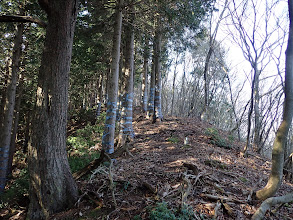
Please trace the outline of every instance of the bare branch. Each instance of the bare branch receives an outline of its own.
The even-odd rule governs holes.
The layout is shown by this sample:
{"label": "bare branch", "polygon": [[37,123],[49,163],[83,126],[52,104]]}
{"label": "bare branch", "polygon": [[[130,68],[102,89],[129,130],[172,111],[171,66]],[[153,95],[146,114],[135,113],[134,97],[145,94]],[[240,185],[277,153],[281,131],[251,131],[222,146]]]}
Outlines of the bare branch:
{"label": "bare branch", "polygon": [[48,25],[45,22],[37,18],[30,16],[13,15],[0,15],[0,22],[22,22],[22,23],[26,22],[35,23],[42,27],[46,27]]}

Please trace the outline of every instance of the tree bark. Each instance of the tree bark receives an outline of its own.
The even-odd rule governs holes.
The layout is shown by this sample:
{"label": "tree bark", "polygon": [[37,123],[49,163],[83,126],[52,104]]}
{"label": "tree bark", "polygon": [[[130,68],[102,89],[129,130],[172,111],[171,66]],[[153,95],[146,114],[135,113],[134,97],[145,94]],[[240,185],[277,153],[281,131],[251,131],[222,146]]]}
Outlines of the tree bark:
{"label": "tree bark", "polygon": [[149,55],[149,41],[146,35],[145,40],[144,57],[143,72],[142,89],[142,109],[144,113],[147,112],[147,108],[148,92],[148,77]]}
{"label": "tree bark", "polygon": [[12,59],[12,66],[10,71],[9,67],[9,73],[11,72],[10,77],[8,83],[7,90],[4,103],[4,114],[3,123],[1,127],[0,146],[0,193],[4,191],[8,169],[9,159],[9,155],[11,140],[11,136],[13,124],[13,116],[15,104],[16,89],[17,85],[21,54],[22,47],[20,46],[22,45],[24,25],[20,23],[17,27],[14,43]]}
{"label": "tree bark", "polygon": [[286,54],[285,84],[284,93],[285,93],[285,97],[283,115],[283,119],[277,131],[275,140],[273,145],[272,158],[272,166],[270,176],[266,186],[262,189],[256,192],[257,199],[264,200],[273,196],[279,188],[281,184],[283,175],[284,157],[284,150],[287,137],[290,125],[291,125],[293,113],[293,62],[292,64],[293,56],[293,13],[293,4],[292,0],[288,0],[289,10],[289,17],[290,21],[289,34],[288,44]]}
{"label": "tree bark", "polygon": [[260,220],[264,218],[267,211],[271,209],[271,207],[272,207],[279,204],[289,203],[293,201],[293,193],[291,193],[286,195],[278,197],[274,197],[266,199],[257,210],[252,217],[252,220]]}
{"label": "tree bark", "polygon": [[181,88],[180,92],[179,96],[180,94],[179,103],[180,101],[179,109],[180,113],[178,114],[182,117],[185,117],[186,116],[185,111],[185,100],[186,100],[185,96],[186,96],[185,92],[185,88],[186,72],[186,55],[184,55],[183,66],[183,72]]}
{"label": "tree bark", "polygon": [[[123,72],[123,80],[124,82],[122,90],[122,102],[121,115],[120,128],[119,141],[119,145],[124,145],[127,137],[133,137],[134,134],[132,125],[133,103],[133,84],[134,62],[134,31],[133,27],[134,15],[135,14],[131,13],[129,20],[129,22],[125,28],[125,39],[126,37],[125,46],[125,60]],[[130,8],[131,12],[134,10]]]}
{"label": "tree bark", "polygon": [[108,76],[108,94],[107,107],[106,118],[103,137],[102,140],[102,146],[106,153],[110,153],[110,154],[114,152],[115,123],[116,119],[117,103],[118,81],[119,75],[120,48],[121,40],[122,18],[122,8],[123,0],[118,0],[117,5],[116,13],[114,30],[113,39],[112,60],[111,67],[111,71]]}
{"label": "tree bark", "polygon": [[179,55],[177,52],[176,57],[176,58],[174,70],[173,80],[172,87],[172,94],[171,109],[171,116],[173,116],[174,107],[175,91],[175,84],[177,72],[178,61],[178,57]]}
{"label": "tree bark", "polygon": [[12,127],[11,139],[9,157],[7,175],[9,177],[11,175],[12,171],[13,158],[15,153],[16,145],[16,141],[18,129],[19,119],[19,115],[21,104],[22,97],[23,93],[23,79],[22,77],[19,81],[19,83],[17,89],[17,94],[14,113],[13,128]]}
{"label": "tree bark", "polygon": [[53,0],[48,1],[42,0],[38,0],[46,9],[48,17],[48,24],[46,30],[46,35],[39,75],[35,111],[32,123],[32,134],[31,143],[29,144],[28,167],[30,178],[30,201],[28,215],[28,219],[48,219],[51,214],[62,211],[75,204],[78,194],[77,186],[72,176],[68,161],[66,147],[66,132],[67,118],[68,98],[69,76],[74,30],[78,6],[76,0],[63,0],[65,1]]}
{"label": "tree bark", "polygon": [[154,55],[152,57],[152,67],[151,74],[150,89],[148,103],[148,108],[147,117],[150,119],[152,119],[154,114],[154,105],[155,89],[155,77],[156,79],[155,72]]}
{"label": "tree bark", "polygon": [[103,86],[104,76],[102,73],[99,78],[98,85],[98,89],[97,100],[98,98],[97,102],[96,117],[99,117],[101,113],[101,108],[103,101]]}
{"label": "tree bark", "polygon": [[260,153],[261,149],[260,150],[261,142],[261,131],[260,133],[261,128],[260,115],[259,104],[260,100],[259,89],[259,75],[260,73],[256,65],[254,69],[255,73],[254,72],[255,76],[254,101],[254,123],[255,127],[254,132],[253,146],[256,151]]}
{"label": "tree bark", "polygon": [[254,77],[252,83],[252,89],[251,94],[250,105],[248,115],[248,124],[247,129],[246,144],[243,151],[243,155],[246,156],[247,156],[248,150],[250,147],[250,140],[251,124],[251,119],[253,111],[254,105],[254,91],[255,85],[254,87],[255,81],[255,79],[256,75],[254,73]]}
{"label": "tree bark", "polygon": [[158,22],[158,26],[155,35],[154,43],[155,45],[154,56],[154,60],[155,80],[155,89],[154,106],[153,123],[162,121],[163,118],[161,104],[162,82],[161,67],[161,49],[162,39],[162,35],[160,27],[160,22]]}

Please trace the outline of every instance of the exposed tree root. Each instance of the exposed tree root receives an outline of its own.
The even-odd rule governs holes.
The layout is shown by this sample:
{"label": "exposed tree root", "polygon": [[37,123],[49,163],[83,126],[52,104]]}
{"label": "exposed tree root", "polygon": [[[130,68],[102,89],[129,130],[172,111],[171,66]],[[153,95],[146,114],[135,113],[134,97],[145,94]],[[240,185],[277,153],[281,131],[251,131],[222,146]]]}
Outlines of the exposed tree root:
{"label": "exposed tree root", "polygon": [[265,200],[257,210],[254,215],[253,214],[252,220],[258,220],[263,219],[267,211],[271,209],[274,206],[280,204],[291,202],[293,201],[293,193],[291,193],[284,196],[276,197],[272,197]]}
{"label": "exposed tree root", "polygon": [[[186,177],[188,176],[184,175],[183,179],[182,190],[182,194],[181,207],[183,207],[187,200],[187,198],[190,193],[192,186],[190,180]],[[187,186],[185,191],[184,189],[184,184],[184,182]]]}
{"label": "exposed tree root", "polygon": [[113,200],[113,201],[115,208],[116,210],[117,208],[117,203],[114,190],[115,190],[115,187],[113,179],[112,170],[113,162],[109,155],[107,154],[105,154],[105,156],[108,160],[110,163],[109,170],[109,174],[110,188]]}
{"label": "exposed tree root", "polygon": [[130,137],[127,137],[127,138],[123,144],[122,143],[118,143],[117,146],[118,146],[116,151],[112,154],[108,155],[113,159],[114,158],[120,157],[125,151],[129,156],[133,157],[134,156],[130,153],[129,149],[131,145],[131,141]]}

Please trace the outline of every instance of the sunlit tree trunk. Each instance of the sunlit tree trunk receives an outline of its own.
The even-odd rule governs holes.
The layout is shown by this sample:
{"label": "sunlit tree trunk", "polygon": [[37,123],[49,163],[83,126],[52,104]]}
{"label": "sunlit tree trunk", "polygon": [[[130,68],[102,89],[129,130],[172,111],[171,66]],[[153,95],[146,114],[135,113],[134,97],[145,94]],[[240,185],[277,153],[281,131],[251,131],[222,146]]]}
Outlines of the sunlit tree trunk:
{"label": "sunlit tree trunk", "polygon": [[11,139],[9,156],[8,167],[7,176],[10,176],[12,171],[12,167],[13,159],[15,153],[16,147],[16,141],[18,129],[19,119],[19,114],[23,92],[23,79],[22,77],[19,81],[19,83],[17,89],[17,93],[15,107],[14,115],[13,126],[11,135]]}
{"label": "sunlit tree trunk", "polygon": [[179,101],[180,105],[179,110],[179,115],[182,117],[186,116],[185,115],[185,111],[186,111],[184,107],[185,107],[185,89],[186,73],[186,54],[183,61],[183,72],[181,88],[180,92],[179,96],[180,95]]}
{"label": "sunlit tree trunk", "polygon": [[162,83],[161,63],[161,52],[162,38],[162,34],[160,29],[160,25],[159,25],[155,34],[154,45],[155,50],[154,51],[154,60],[155,80],[155,91],[154,104],[154,108],[153,123],[157,121],[160,122],[163,118],[161,104]]}
{"label": "sunlit tree trunk", "polygon": [[29,144],[28,167],[30,179],[30,187],[29,191],[30,201],[27,219],[31,220],[48,219],[51,214],[62,211],[72,206],[76,202],[78,194],[77,186],[72,176],[69,165],[66,148],[66,132],[67,120],[68,98],[69,76],[75,23],[77,14],[77,9],[78,5],[76,0],[63,0],[65,1],[53,0],[47,1],[43,0],[39,0],[39,3],[46,12],[48,17],[48,24],[46,30],[46,36],[38,80],[37,97],[32,124],[32,134],[31,143]]}
{"label": "sunlit tree trunk", "polygon": [[148,92],[148,78],[149,60],[149,41],[146,35],[145,40],[144,57],[143,71],[142,88],[142,108],[143,112],[147,112],[147,108]]}
{"label": "sunlit tree trunk", "polygon": [[13,128],[13,118],[15,103],[16,89],[17,85],[19,68],[20,64],[21,53],[22,47],[21,49],[23,35],[24,25],[22,24],[17,25],[16,33],[14,41],[13,53],[12,58],[12,65],[11,69],[9,67],[9,77],[7,89],[3,107],[4,112],[3,113],[3,119],[1,127],[0,140],[0,194],[4,190],[5,186],[8,169],[9,159],[9,155],[11,140],[11,135]]}
{"label": "sunlit tree trunk", "polygon": [[114,29],[113,40],[112,57],[111,70],[108,76],[107,82],[108,92],[106,119],[105,123],[104,132],[102,140],[102,146],[104,150],[108,153],[113,153],[114,151],[115,124],[116,119],[117,103],[118,82],[119,74],[120,49],[121,40],[122,18],[122,8],[123,0],[118,0],[117,2]]}
{"label": "sunlit tree trunk", "polygon": [[97,104],[96,115],[97,117],[100,116],[101,112],[101,108],[103,101],[103,87],[104,75],[102,74],[101,73],[99,78],[98,85],[98,89],[97,100]]}
{"label": "sunlit tree trunk", "polygon": [[178,57],[179,55],[177,52],[175,60],[174,73],[173,78],[172,89],[172,93],[171,108],[171,116],[173,116],[174,107],[175,91],[175,84],[177,72],[178,61]]}
{"label": "sunlit tree trunk", "polygon": [[119,145],[124,145],[125,141],[127,137],[132,137],[134,133],[133,132],[132,122],[133,104],[133,84],[134,62],[134,30],[133,26],[134,16],[133,12],[130,16],[129,23],[125,28],[125,39],[126,37],[125,46],[125,58],[124,67],[122,73],[123,74],[122,97],[121,119],[120,124]]}
{"label": "sunlit tree trunk", "polygon": [[154,58],[154,54],[152,57],[152,68],[151,72],[150,89],[148,103],[148,109],[147,116],[149,119],[153,119],[154,111],[154,105],[155,89],[155,69]]}
{"label": "sunlit tree trunk", "polygon": [[285,84],[284,92],[285,94],[284,106],[283,115],[283,119],[277,131],[273,146],[272,157],[272,166],[270,175],[266,186],[262,189],[256,192],[257,199],[264,200],[275,195],[280,186],[282,182],[284,161],[284,150],[287,137],[290,125],[291,125],[293,113],[293,62],[292,64],[293,56],[293,4],[292,0],[288,0],[289,8],[289,15],[290,23],[288,44],[286,54]]}

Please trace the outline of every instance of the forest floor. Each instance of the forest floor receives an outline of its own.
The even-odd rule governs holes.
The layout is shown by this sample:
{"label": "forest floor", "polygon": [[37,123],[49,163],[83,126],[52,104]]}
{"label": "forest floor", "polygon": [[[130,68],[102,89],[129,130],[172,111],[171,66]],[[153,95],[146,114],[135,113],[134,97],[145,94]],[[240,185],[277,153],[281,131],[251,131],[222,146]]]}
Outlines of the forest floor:
{"label": "forest floor", "polygon": [[[260,205],[258,201],[253,200],[252,192],[264,186],[269,175],[271,163],[255,154],[251,154],[246,159],[238,155],[243,145],[234,141],[228,135],[197,119],[185,118],[167,118],[159,124],[152,124],[149,120],[142,119],[142,115],[137,115],[134,120],[135,137],[129,148],[130,154],[126,153],[117,158],[112,167],[108,164],[101,166],[85,179],[79,180],[80,196],[75,208],[55,215],[52,219],[141,219],[249,219]],[[268,212],[265,219],[293,219],[293,204],[287,204],[278,208],[276,212]],[[283,195],[293,191],[293,185],[285,181],[276,195]],[[20,219],[25,216],[24,212],[11,216],[10,219]],[[101,147],[96,145],[97,151]],[[187,136],[188,143],[184,142]]]}

